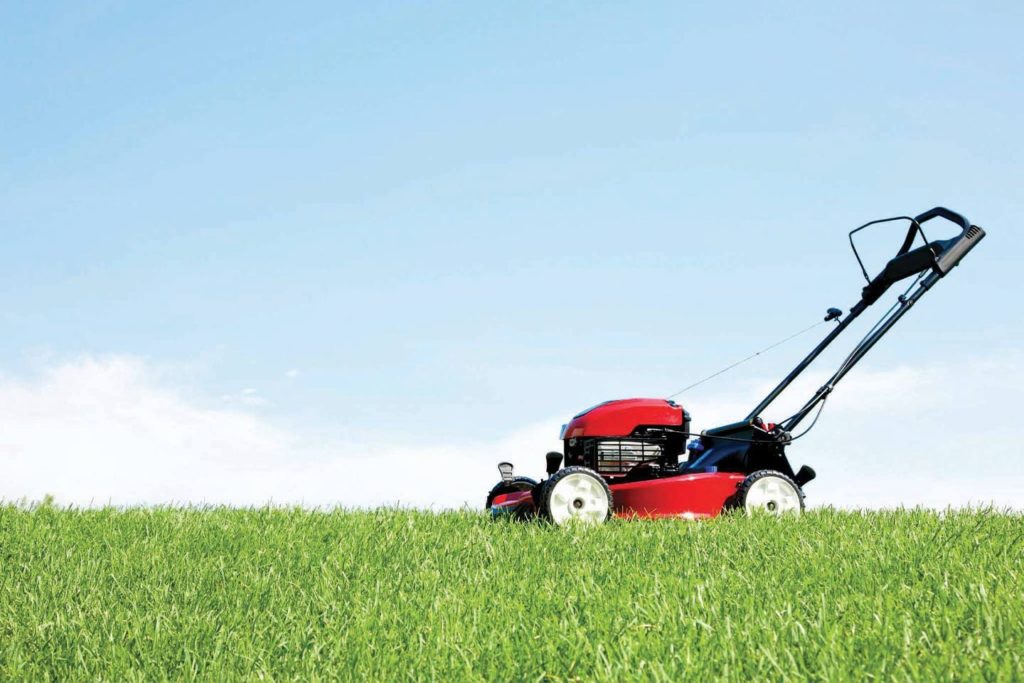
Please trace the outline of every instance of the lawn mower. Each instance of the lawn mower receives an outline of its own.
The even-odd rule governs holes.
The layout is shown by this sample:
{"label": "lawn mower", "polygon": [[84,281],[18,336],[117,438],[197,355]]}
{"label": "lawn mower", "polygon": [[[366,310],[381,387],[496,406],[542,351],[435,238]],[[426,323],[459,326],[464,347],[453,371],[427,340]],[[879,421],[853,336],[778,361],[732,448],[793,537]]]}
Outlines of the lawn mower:
{"label": "lawn mower", "polygon": [[[574,521],[597,523],[614,515],[645,518],[674,517],[692,519],[713,517],[728,509],[799,514],[804,508],[804,487],[817,475],[807,464],[794,472],[785,449],[813,428],[829,396],[838,383],[924,294],[943,278],[982,240],[986,233],[958,213],[938,206],[915,217],[902,216],[871,221],[849,232],[850,245],[866,281],[859,300],[845,316],[839,308],[829,308],[823,322],[837,324],[785,378],[740,421],[692,434],[690,413],[671,398],[638,398],[608,401],[578,413],[561,430],[564,452],[549,452],[546,457],[547,478],[540,482],[515,474],[511,462],[498,463],[501,480],[487,494],[486,507],[494,517],[544,518],[559,526]],[[766,422],[761,415],[806,368],[866,310],[878,301],[895,283],[911,278],[915,279],[843,361],[841,365],[796,413],[778,422]],[[868,227],[891,222],[905,222],[909,225],[901,247],[874,278],[870,277],[853,238]],[[960,233],[951,239],[928,241],[923,225],[937,217],[959,226]],[[795,429],[813,414],[813,421],[805,431],[794,436]],[[919,235],[924,244],[915,247]]]}

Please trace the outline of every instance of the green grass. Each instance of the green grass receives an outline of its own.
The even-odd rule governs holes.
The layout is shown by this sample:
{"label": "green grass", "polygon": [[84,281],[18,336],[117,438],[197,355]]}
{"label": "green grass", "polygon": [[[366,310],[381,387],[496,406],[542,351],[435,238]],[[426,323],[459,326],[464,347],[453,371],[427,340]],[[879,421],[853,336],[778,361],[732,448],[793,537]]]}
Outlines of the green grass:
{"label": "green grass", "polygon": [[319,512],[286,509],[141,509],[88,511],[0,506],[0,680],[250,679],[469,680],[866,680],[1021,680],[1024,672],[1024,518],[990,512],[812,512],[797,520],[732,516],[708,522],[613,522],[600,528],[558,529],[536,524],[494,523],[475,513]]}

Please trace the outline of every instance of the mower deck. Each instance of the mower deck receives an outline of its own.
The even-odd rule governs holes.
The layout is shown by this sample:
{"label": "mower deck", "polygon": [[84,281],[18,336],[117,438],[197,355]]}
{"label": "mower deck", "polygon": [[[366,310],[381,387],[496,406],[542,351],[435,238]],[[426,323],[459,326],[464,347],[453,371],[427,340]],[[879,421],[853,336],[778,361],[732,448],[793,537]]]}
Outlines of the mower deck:
{"label": "mower deck", "polygon": [[[616,516],[647,519],[664,518],[703,519],[715,517],[722,512],[746,477],[740,473],[697,473],[649,480],[614,483],[609,486],[613,496],[613,510]],[[491,506],[491,512],[495,517],[507,515],[522,519],[536,516],[537,510],[532,491],[520,491],[496,496]]]}

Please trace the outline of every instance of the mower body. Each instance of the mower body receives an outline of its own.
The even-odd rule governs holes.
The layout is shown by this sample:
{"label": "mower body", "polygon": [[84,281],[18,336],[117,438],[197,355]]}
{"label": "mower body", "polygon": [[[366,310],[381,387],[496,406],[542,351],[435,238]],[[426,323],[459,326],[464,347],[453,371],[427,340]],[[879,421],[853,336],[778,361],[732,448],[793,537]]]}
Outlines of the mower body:
{"label": "mower body", "polygon": [[[745,466],[735,471],[720,471],[715,466],[692,469],[686,446],[686,434],[690,428],[690,414],[680,405],[670,400],[634,398],[605,402],[581,412],[561,429],[566,467],[585,467],[599,474],[608,485],[613,497],[613,512],[619,516],[648,518],[671,517],[693,519],[714,517],[724,509],[747,474]],[[496,495],[491,506],[492,514],[528,517],[535,513],[539,503],[539,484],[537,489]],[[692,455],[704,455],[703,442],[694,443]]]}

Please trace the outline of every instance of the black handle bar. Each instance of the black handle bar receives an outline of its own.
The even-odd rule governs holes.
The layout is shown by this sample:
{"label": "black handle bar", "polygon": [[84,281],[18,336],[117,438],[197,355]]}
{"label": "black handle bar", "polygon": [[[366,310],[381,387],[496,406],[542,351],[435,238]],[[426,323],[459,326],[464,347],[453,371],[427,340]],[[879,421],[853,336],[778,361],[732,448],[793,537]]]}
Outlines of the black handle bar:
{"label": "black handle bar", "polygon": [[[760,415],[850,324],[869,307],[895,282],[917,275],[922,278],[900,298],[898,302],[857,346],[837,372],[833,376],[800,411],[784,422],[783,428],[789,432],[802,420],[829,394],[834,386],[914,304],[925,293],[985,237],[985,231],[973,225],[962,215],[942,207],[936,207],[913,218],[906,216],[871,221],[850,232],[850,244],[869,284],[863,289],[861,298],[849,312],[791,373],[757,405],[745,419],[747,423]],[[869,277],[854,243],[853,235],[869,226],[899,220],[910,221],[910,228],[900,252],[892,258],[873,280]],[[936,217],[942,217],[960,226],[960,234],[950,239],[929,242],[920,225]],[[916,233],[922,234],[925,244],[911,251]],[[708,463],[709,450],[698,462]],[[933,271],[925,276],[927,270]]]}
{"label": "black handle bar", "polygon": [[962,231],[967,231],[970,227],[970,223],[967,218],[960,214],[944,207],[935,207],[915,217],[914,220],[919,224],[926,222],[936,217],[941,217],[957,224],[962,228]]}
{"label": "black handle bar", "polygon": [[961,229],[960,234],[954,238],[937,243],[938,248],[935,258],[935,269],[941,276],[945,275],[963,259],[985,235],[984,230],[971,224],[967,218],[960,214],[943,207],[936,207],[914,218],[918,224],[925,222],[935,217],[941,217],[958,225]]}
{"label": "black handle bar", "polygon": [[924,233],[920,225],[936,217],[941,217],[952,222],[957,224],[962,228],[961,232],[968,230],[970,226],[970,222],[962,215],[944,207],[936,207],[920,214],[912,219],[903,217],[911,222],[906,236],[900,249],[897,253],[897,257],[908,253],[913,243],[916,234],[920,233],[925,242],[928,242],[927,238]]}
{"label": "black handle bar", "polygon": [[[972,226],[966,217],[943,207],[936,207],[915,217],[902,216],[872,221],[849,232],[850,243],[868,285],[864,288],[862,304],[871,305],[895,282],[920,273],[930,268],[942,278],[984,237],[984,231],[976,226]],[[869,275],[854,243],[854,235],[869,226],[906,219],[910,224],[907,234],[899,251],[874,278]],[[921,224],[939,216],[961,227],[960,234],[947,240],[928,241]],[[910,249],[919,233],[925,244],[915,249]]]}
{"label": "black handle bar", "polygon": [[[935,207],[914,217],[900,216],[872,221],[860,226],[849,233],[849,241],[866,280],[870,283],[872,279],[869,275],[854,243],[854,235],[864,229],[877,224],[902,220],[908,221],[909,225],[905,239],[893,260],[906,255],[911,251],[915,238],[919,234],[932,255],[935,266],[944,275],[956,264],[942,263],[944,253],[950,250],[971,231],[972,227],[969,220],[965,216],[944,207]],[[962,230],[956,238],[938,242],[930,242],[924,232],[922,224],[937,217],[941,217],[959,226]],[[965,255],[969,248],[958,254],[957,262]],[[981,231],[976,226],[973,231]]]}

